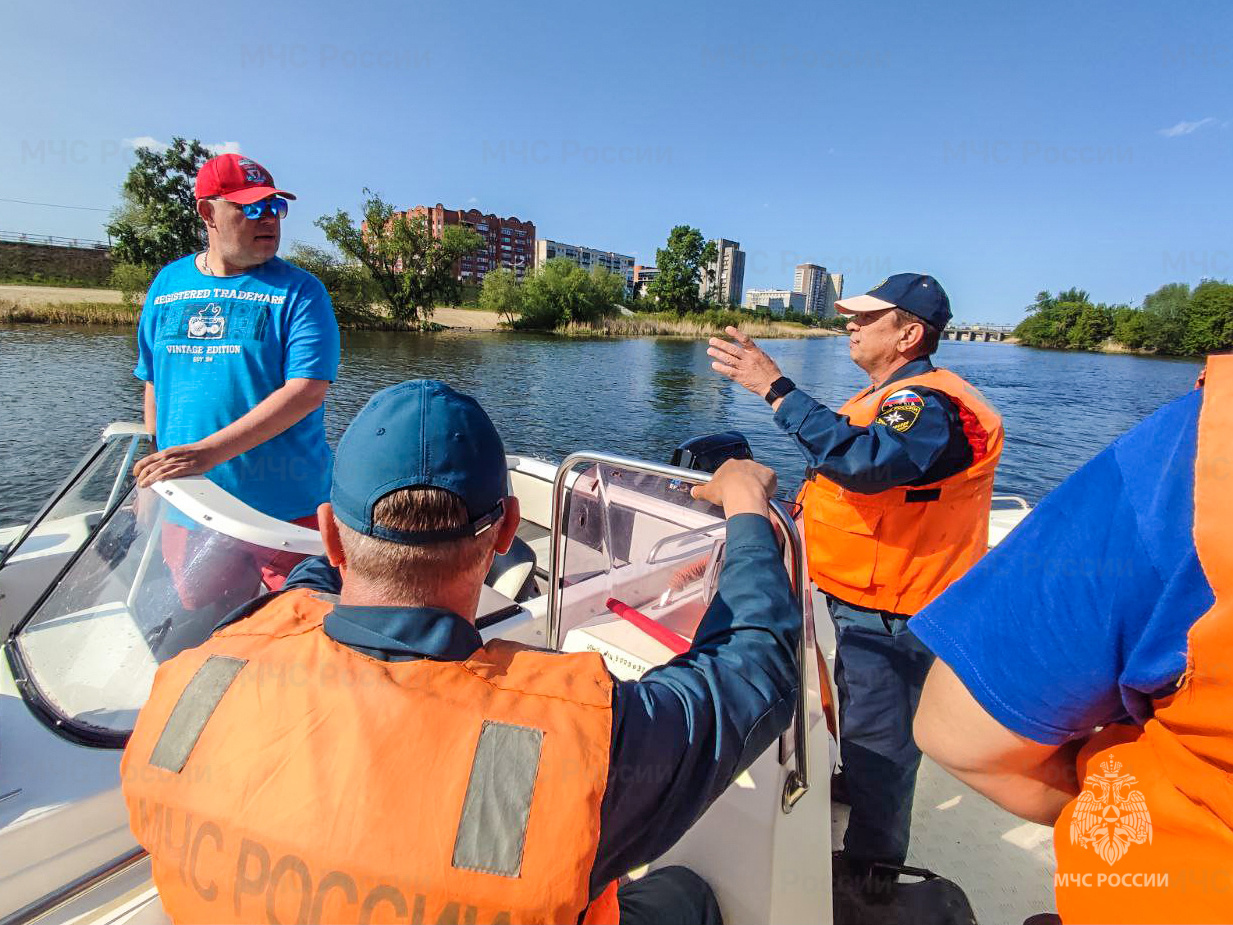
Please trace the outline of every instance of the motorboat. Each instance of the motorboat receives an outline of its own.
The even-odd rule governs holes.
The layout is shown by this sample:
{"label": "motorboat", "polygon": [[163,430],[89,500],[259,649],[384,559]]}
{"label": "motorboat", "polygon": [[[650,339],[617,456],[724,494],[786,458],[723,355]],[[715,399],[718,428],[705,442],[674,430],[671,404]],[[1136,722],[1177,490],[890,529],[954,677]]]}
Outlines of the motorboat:
{"label": "motorboat", "polygon": [[[112,423],[32,521],[0,532],[0,626],[6,653],[0,672],[0,924],[166,922],[151,876],[149,859],[133,839],[120,791],[119,758],[160,663],[203,641],[235,607],[263,592],[258,571],[235,567],[248,556],[313,555],[323,551],[317,532],[264,516],[201,476],[136,488],[130,472],[151,441],[140,424]],[[688,645],[716,585],[724,554],[725,522],[719,507],[692,498],[689,488],[711,477],[702,471],[596,453],[577,453],[558,464],[526,456],[509,456],[510,492],[519,499],[523,519],[514,549],[497,560],[483,590],[476,625],[484,638],[502,637],[558,651],[600,651],[614,676],[634,679]],[[677,844],[649,868],[683,863],[713,885],[727,922],[832,922],[831,850],[843,810],[831,805],[830,780],[841,750],[831,670],[834,646],[823,598],[810,588],[801,538],[787,505],[775,501],[770,514],[802,613],[798,698],[792,727],[729,787]],[[962,803],[976,812],[977,827],[1022,827],[959,783],[925,770],[917,801],[916,837]],[[1027,511],[1014,499],[991,517],[991,543],[1001,538]],[[191,534],[189,557],[174,571],[167,563],[168,537]],[[187,595],[185,582],[213,577],[213,593]],[[954,877],[955,871],[926,857],[920,861]]]}

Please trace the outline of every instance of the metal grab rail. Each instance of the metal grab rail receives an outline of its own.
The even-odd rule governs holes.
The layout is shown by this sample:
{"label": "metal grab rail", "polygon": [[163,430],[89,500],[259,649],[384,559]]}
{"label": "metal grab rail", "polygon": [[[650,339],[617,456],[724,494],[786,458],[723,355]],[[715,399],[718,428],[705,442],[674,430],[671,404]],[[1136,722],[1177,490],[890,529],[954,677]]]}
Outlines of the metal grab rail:
{"label": "metal grab rail", "polygon": [[[809,789],[809,765],[808,742],[809,724],[807,671],[809,651],[813,643],[813,630],[808,599],[810,588],[803,545],[795,523],[782,502],[773,498],[768,505],[772,523],[777,523],[782,531],[789,556],[788,574],[800,608],[802,625],[797,651],[798,684],[793,723],[794,766],[786,776],[781,802],[783,812],[788,814]],[[608,454],[582,452],[569,455],[559,466],[553,483],[547,635],[549,648],[559,652],[561,645],[561,596],[565,487],[569,475],[580,464],[606,465],[633,472],[667,477],[692,485],[706,484],[713,476],[709,473],[636,460]]]}
{"label": "metal grab rail", "polygon": [[991,496],[991,503],[1000,502],[1008,502],[1016,504],[1021,509],[1026,510],[1030,510],[1031,506],[1025,498],[1015,495],[995,495]]}

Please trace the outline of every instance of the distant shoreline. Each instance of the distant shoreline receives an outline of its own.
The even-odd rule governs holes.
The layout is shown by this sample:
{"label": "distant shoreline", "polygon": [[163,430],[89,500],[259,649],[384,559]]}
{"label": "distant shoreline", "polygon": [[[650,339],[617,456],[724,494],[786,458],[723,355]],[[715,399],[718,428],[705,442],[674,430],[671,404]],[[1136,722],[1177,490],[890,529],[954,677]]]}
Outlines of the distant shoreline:
{"label": "distant shoreline", "polygon": [[[109,326],[113,327],[136,326],[142,307],[125,305],[121,293],[115,290],[21,285],[0,285],[0,324]],[[570,325],[553,332],[526,332],[573,338],[662,336],[698,339],[721,334],[721,330],[688,318],[672,319],[640,315],[623,315],[600,321],[594,325]],[[496,313],[468,308],[441,306],[434,309],[431,321],[438,332],[506,333],[512,329],[502,325]],[[751,321],[741,328],[755,338],[794,338],[843,336],[841,332],[782,322]],[[404,326],[392,320],[376,324],[350,324],[340,318],[342,330],[367,330],[420,333],[417,328]]]}

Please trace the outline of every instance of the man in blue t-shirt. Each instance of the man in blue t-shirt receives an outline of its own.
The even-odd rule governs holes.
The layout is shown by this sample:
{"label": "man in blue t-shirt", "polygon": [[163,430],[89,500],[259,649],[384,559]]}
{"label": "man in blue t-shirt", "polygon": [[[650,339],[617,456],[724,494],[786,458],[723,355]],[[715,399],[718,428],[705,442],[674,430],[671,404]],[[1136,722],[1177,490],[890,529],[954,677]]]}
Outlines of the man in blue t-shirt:
{"label": "man in blue t-shirt", "polygon": [[916,719],[915,736],[924,752],[993,801],[1024,818],[1050,825],[1081,788],[1076,773],[1076,753],[1098,728],[1125,721],[1141,727],[1152,715],[1159,697],[1175,691],[1187,671],[1190,627],[1212,609],[1215,598],[1194,543],[1196,454],[1202,393],[1199,389],[1161,408],[1086,464],[1045,499],[1008,538],[908,624],[910,628],[938,657],[926,684]]}
{"label": "man in blue t-shirt", "polygon": [[[139,358],[134,372],[145,384],[145,421],[160,449],[137,464],[134,471],[142,488],[167,479],[203,474],[240,500],[269,516],[314,527],[316,507],[328,498],[333,457],[325,439],[323,401],[339,365],[339,333],[330,298],[322,284],[310,274],[277,258],[281,221],[293,196],[277,189],[269,172],[251,159],[228,153],[205,162],[196,179],[197,210],[209,233],[207,250],[173,262],[159,273],[149,290],[138,329]],[[202,532],[167,526],[162,548],[186,607],[211,599],[226,571],[212,557],[210,575],[188,581],[195,542]],[[260,572],[268,587],[278,588],[298,557],[283,562],[256,553],[243,556],[235,554]],[[242,584],[232,572],[227,586]]]}

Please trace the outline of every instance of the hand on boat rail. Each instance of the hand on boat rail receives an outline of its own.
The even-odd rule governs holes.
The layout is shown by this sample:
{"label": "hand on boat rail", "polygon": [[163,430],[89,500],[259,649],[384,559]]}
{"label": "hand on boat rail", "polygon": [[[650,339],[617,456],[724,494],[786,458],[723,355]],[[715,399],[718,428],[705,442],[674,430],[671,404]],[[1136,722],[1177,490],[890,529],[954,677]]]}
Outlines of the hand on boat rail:
{"label": "hand on boat rail", "polygon": [[187,444],[155,452],[138,461],[134,466],[133,472],[138,481],[139,487],[145,488],[157,482],[203,474],[223,461],[217,457],[216,451],[203,447],[198,444]]}
{"label": "hand on boat rail", "polygon": [[774,495],[778,478],[773,470],[751,460],[731,459],[723,463],[707,483],[695,486],[690,490],[693,498],[721,505],[728,518],[740,513],[752,513],[768,516],[768,500]]}

